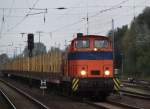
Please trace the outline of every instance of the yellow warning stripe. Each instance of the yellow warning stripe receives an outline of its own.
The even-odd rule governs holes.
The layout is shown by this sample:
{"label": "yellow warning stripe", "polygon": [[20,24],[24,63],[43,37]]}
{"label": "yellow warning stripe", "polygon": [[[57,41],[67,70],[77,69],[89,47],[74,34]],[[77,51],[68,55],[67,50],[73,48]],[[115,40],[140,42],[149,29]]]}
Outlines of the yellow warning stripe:
{"label": "yellow warning stripe", "polygon": [[76,85],[76,88],[75,86],[74,90],[75,92],[78,88],[78,85]]}
{"label": "yellow warning stripe", "polygon": [[120,83],[118,79],[115,78],[114,80],[113,78],[114,84],[115,82],[114,86],[115,90],[119,90],[120,88],[120,84],[118,83]]}
{"label": "yellow warning stripe", "polygon": [[79,79],[73,79],[72,84],[72,90],[75,91],[78,89],[78,85]]}
{"label": "yellow warning stripe", "polygon": [[116,85],[114,85],[119,91],[120,87]]}
{"label": "yellow warning stripe", "polygon": [[114,89],[117,90],[119,89],[114,85]]}
{"label": "yellow warning stripe", "polygon": [[113,78],[114,81],[119,85],[120,85],[120,82],[118,78]]}
{"label": "yellow warning stripe", "polygon": [[115,86],[119,88],[120,87],[118,83],[115,81],[113,82],[115,82]]}
{"label": "yellow warning stripe", "polygon": [[115,78],[116,82],[120,85],[121,84],[118,78]]}
{"label": "yellow warning stripe", "polygon": [[72,82],[73,85],[76,79],[74,78]]}
{"label": "yellow warning stripe", "polygon": [[77,79],[73,85],[72,87],[74,90],[75,85],[77,84],[79,80]]}

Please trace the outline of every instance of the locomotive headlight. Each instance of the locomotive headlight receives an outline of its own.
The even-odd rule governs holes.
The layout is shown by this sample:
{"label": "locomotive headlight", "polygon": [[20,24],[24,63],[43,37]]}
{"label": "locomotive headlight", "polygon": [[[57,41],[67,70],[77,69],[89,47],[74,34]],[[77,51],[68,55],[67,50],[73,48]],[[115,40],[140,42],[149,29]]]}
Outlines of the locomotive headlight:
{"label": "locomotive headlight", "polygon": [[85,70],[81,70],[81,72],[80,72],[82,76],[85,76],[86,75],[86,71]]}
{"label": "locomotive headlight", "polygon": [[110,71],[109,70],[105,70],[104,73],[107,77],[108,76],[110,75]]}
{"label": "locomotive headlight", "polygon": [[99,49],[95,48],[94,47],[94,51],[97,51]]}

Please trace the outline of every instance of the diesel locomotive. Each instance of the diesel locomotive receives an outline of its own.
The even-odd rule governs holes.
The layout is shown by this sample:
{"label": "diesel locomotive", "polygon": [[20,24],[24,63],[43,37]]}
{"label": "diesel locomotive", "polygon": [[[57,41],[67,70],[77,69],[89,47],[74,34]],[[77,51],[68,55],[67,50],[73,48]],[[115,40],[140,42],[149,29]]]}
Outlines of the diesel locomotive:
{"label": "diesel locomotive", "polygon": [[54,50],[46,54],[29,58],[21,58],[7,64],[3,65],[1,69],[4,74],[14,75],[38,80],[46,80],[48,85],[48,83],[51,83],[56,84],[63,91],[80,94],[87,94],[91,96],[104,97],[108,96],[113,90],[114,85],[113,80],[113,61],[112,44],[111,40],[107,37],[106,36],[94,35],[83,35],[82,33],[78,33],[76,38],[73,39],[65,52],[62,52],[58,50]]}

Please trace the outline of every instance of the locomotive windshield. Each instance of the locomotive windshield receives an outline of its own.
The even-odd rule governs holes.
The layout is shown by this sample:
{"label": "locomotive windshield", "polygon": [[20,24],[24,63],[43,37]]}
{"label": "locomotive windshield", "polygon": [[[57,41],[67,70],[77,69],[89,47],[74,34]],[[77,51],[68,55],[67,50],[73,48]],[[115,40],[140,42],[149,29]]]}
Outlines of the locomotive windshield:
{"label": "locomotive windshield", "polygon": [[107,48],[108,46],[108,41],[106,40],[95,40],[94,43],[94,47],[99,48]]}
{"label": "locomotive windshield", "polygon": [[76,47],[79,48],[89,48],[89,40],[77,40],[76,43]]}

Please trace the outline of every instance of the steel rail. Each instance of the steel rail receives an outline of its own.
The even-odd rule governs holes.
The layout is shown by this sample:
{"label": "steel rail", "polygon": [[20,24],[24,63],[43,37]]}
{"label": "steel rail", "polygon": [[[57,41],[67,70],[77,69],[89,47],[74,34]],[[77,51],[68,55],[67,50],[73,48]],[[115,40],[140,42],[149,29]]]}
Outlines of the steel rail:
{"label": "steel rail", "polygon": [[38,105],[43,109],[51,109],[48,107],[38,100],[34,98],[28,94],[17,88],[10,84],[11,83],[5,82],[5,81],[0,79],[0,81],[4,83],[6,85],[17,91],[17,92],[21,94],[32,101]]}
{"label": "steel rail", "polygon": [[[101,102],[93,103],[95,102],[85,101],[85,103],[86,103],[93,106],[105,109],[112,109],[121,108],[125,109],[123,108],[128,109],[140,109],[142,108],[138,107],[126,104],[112,101]],[[111,106],[108,106],[109,105]]]}
{"label": "steel rail", "polygon": [[6,94],[0,89],[0,91],[2,95],[7,101],[10,105],[12,109],[16,109],[16,107]]}
{"label": "steel rail", "polygon": [[142,108],[130,105],[124,103],[116,102],[108,100],[107,102],[111,104],[119,106],[124,107],[128,109],[140,109]]}
{"label": "steel rail", "polygon": [[130,91],[124,90],[120,90],[123,94],[124,95],[138,98],[148,100],[150,100],[150,95],[141,93],[138,93]]}

